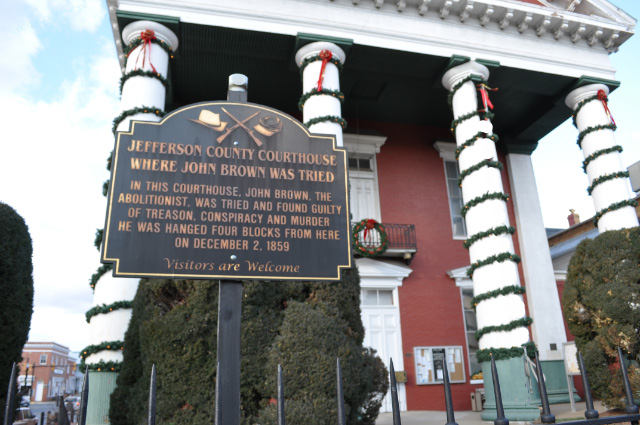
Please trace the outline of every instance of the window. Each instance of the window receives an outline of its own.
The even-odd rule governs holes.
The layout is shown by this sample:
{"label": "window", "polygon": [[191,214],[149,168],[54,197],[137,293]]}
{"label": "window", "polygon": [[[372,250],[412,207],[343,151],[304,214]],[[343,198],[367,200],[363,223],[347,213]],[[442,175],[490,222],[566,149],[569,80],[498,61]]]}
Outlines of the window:
{"label": "window", "polygon": [[439,153],[441,158],[443,159],[447,190],[447,194],[449,202],[451,218],[452,234],[454,239],[465,239],[467,235],[466,225],[461,213],[462,207],[464,206],[461,189],[458,185],[458,178],[460,174],[458,164],[455,156],[456,144],[449,142],[435,142],[434,147]]}
{"label": "window", "polygon": [[473,294],[473,287],[462,287],[461,291],[466,332],[471,376],[481,371],[482,369],[476,358],[476,353],[479,348],[478,342],[475,337],[475,333],[477,330],[476,314],[472,304]]}
{"label": "window", "polygon": [[393,290],[388,290],[366,289],[361,291],[361,304],[369,306],[393,306]]}
{"label": "window", "polygon": [[45,354],[46,355],[41,355],[40,357],[39,364],[42,365],[46,365],[47,361],[47,355]]}
{"label": "window", "polygon": [[363,219],[374,219],[381,222],[380,205],[376,167],[376,154],[380,152],[380,148],[384,143],[387,137],[379,136],[344,133],[344,145],[347,149],[348,153],[350,205],[351,221],[355,223]]}
{"label": "window", "polygon": [[371,158],[352,157],[350,154],[349,159],[349,169],[355,171],[373,171],[371,163]]}
{"label": "window", "polygon": [[466,238],[467,234],[465,221],[461,214],[462,208],[464,204],[461,189],[458,184],[459,170],[457,162],[456,161],[444,161],[449,200],[451,216],[452,231],[454,238]]}

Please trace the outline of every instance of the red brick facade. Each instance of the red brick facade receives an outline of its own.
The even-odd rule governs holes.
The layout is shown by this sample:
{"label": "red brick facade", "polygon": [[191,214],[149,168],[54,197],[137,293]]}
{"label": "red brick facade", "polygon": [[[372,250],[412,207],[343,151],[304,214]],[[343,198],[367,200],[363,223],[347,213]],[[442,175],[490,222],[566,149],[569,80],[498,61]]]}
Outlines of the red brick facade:
{"label": "red brick facade", "polygon": [[[386,136],[387,140],[376,157],[382,222],[415,224],[418,248],[410,265],[412,272],[399,289],[399,296],[404,362],[407,375],[406,392],[408,410],[444,410],[443,385],[417,385],[413,354],[414,347],[431,346],[463,346],[465,359],[464,364],[466,383],[451,384],[455,410],[471,410],[470,393],[483,385],[470,384],[471,374],[467,363],[468,354],[460,289],[448,275],[447,271],[469,265],[469,256],[461,240],[453,240],[449,204],[443,160],[433,146],[436,141],[452,141],[449,129],[438,129],[407,125],[360,122],[360,127],[373,128]],[[506,163],[502,156],[501,161],[505,166],[502,174],[505,192],[510,193]],[[511,224],[515,226],[513,206],[510,201],[508,205]],[[515,252],[519,254],[517,232],[514,238]],[[520,266],[520,280],[524,281]]]}
{"label": "red brick facade", "polygon": [[19,366],[20,376],[18,380],[22,387],[26,381],[27,386],[31,386],[30,395],[30,401],[44,401],[55,400],[58,395],[66,396],[72,393],[76,393],[79,383],[75,377],[77,365],[75,359],[70,356],[69,348],[53,342],[27,342],[23,349],[22,356],[23,360]]}

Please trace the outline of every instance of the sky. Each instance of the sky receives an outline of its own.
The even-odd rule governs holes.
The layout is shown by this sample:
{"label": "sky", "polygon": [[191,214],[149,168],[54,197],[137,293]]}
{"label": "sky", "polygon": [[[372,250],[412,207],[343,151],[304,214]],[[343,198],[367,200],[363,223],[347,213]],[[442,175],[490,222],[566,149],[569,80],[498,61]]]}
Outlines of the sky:
{"label": "sky", "polygon": [[[93,306],[89,279],[99,266],[99,252],[94,246],[95,231],[104,226],[106,198],[102,196],[102,185],[109,177],[105,162],[114,144],[111,128],[112,119],[119,114],[119,85],[120,71],[105,0],[0,0],[0,37],[3,41],[0,59],[0,122],[4,135],[0,142],[0,201],[12,206],[26,221],[33,243],[34,308],[29,341],[55,341],[78,352],[90,343],[89,330],[84,313]],[[594,215],[593,203],[586,192],[588,181],[581,168],[582,154],[576,143],[577,131],[568,120],[542,140],[532,156],[545,227],[566,228],[569,209],[574,208],[584,220]],[[640,67],[640,36],[634,36],[610,58],[622,86],[610,95],[609,105],[618,126],[617,141],[623,147],[622,160],[625,167],[640,160],[640,127],[632,125],[637,118],[640,85],[635,74]],[[613,0],[614,4],[636,18],[640,18],[640,0]]]}

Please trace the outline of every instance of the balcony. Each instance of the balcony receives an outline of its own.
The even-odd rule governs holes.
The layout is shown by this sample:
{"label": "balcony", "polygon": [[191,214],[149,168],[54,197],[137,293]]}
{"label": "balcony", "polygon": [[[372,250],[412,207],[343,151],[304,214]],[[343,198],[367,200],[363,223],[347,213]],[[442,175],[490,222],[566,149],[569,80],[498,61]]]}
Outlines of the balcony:
{"label": "balcony", "polygon": [[[403,224],[381,223],[387,233],[388,241],[388,248],[380,257],[401,257],[409,265],[417,249],[417,240],[414,224]],[[364,237],[364,230],[359,233],[359,240],[363,242],[363,246],[367,248],[374,248],[380,246],[380,234],[376,231],[368,231],[366,240]],[[359,253],[354,250],[354,255],[359,256]],[[352,223],[352,228],[357,224],[358,223]]]}

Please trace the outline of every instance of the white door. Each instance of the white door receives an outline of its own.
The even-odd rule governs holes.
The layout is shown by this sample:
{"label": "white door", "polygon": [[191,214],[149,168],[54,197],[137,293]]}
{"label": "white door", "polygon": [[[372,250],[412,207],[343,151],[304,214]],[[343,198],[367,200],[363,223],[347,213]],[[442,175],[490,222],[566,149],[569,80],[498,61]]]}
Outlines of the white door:
{"label": "white door", "polygon": [[373,219],[380,222],[380,212],[378,195],[377,190],[377,185],[374,172],[366,171],[358,171],[350,170],[349,176],[350,188],[350,205],[352,217],[352,222],[357,222],[364,219]]}
{"label": "white door", "polygon": [[42,401],[44,386],[44,382],[42,381],[38,381],[37,383],[36,392],[35,401]]}
{"label": "white door", "polygon": [[[399,309],[393,302],[394,297],[393,290],[362,288],[361,307],[363,323],[365,331],[364,345],[375,349],[389,371],[390,358],[393,359],[395,371],[404,371],[401,342],[401,333]],[[398,395],[400,410],[406,412],[406,396],[404,383],[398,383]],[[381,412],[392,412],[390,389],[383,401]]]}

